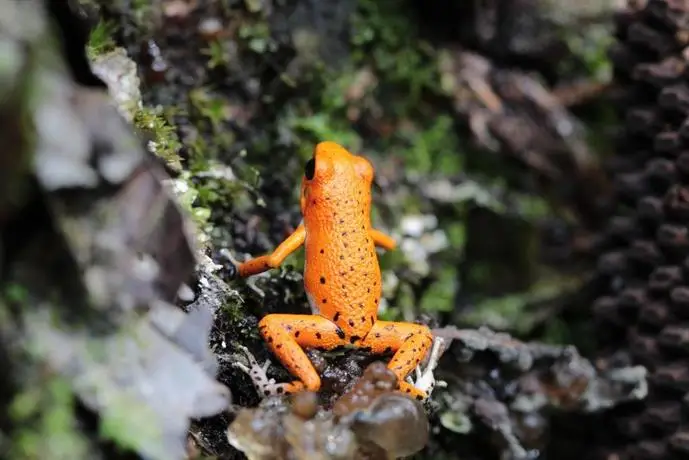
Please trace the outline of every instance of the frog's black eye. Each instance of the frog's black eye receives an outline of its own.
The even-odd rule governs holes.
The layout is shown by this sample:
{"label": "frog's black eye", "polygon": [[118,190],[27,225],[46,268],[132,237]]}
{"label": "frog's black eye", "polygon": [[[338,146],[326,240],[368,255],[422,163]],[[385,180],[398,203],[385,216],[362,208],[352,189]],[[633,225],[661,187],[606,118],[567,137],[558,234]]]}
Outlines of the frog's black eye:
{"label": "frog's black eye", "polygon": [[312,180],[315,174],[315,159],[311,158],[305,165],[304,173],[307,180]]}

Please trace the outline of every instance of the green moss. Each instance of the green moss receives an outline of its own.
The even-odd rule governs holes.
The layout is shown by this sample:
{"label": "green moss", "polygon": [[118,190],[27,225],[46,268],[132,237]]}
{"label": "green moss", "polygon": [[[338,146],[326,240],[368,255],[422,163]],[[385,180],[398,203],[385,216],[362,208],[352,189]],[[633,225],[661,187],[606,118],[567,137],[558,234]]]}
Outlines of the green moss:
{"label": "green moss", "polygon": [[235,140],[232,130],[227,128],[227,123],[232,120],[235,108],[228,99],[220,95],[215,94],[211,88],[203,87],[190,91],[189,96],[189,114],[195,127],[198,131],[197,137],[190,142],[191,159],[190,170],[207,170],[207,160],[222,158],[227,151],[231,150]]}
{"label": "green moss", "polygon": [[[232,323],[237,323],[247,314],[243,307],[242,300],[239,296],[238,298],[230,300],[224,303],[222,309],[224,313],[224,318],[225,318]],[[248,333],[256,334],[258,337],[258,331],[253,329]]]}
{"label": "green moss", "polygon": [[159,12],[157,11],[156,2],[152,2],[149,0],[132,0],[129,2],[129,11],[133,20],[140,31],[143,35],[148,35],[154,30],[159,22],[157,15]]}
{"label": "green moss", "polygon": [[596,81],[603,83],[608,82],[612,75],[612,64],[608,57],[608,52],[615,39],[615,38],[607,24],[587,28],[587,34],[581,34],[580,30],[570,27],[566,27],[562,30],[561,35],[565,40],[570,51],[573,55],[573,59],[564,60],[560,65],[560,71],[565,75],[570,75],[576,72],[572,61],[575,59],[579,60],[587,76]]}
{"label": "green moss", "polygon": [[420,130],[416,127],[411,127],[400,129],[400,136],[409,147],[401,151],[406,159],[406,165],[410,170],[425,174],[440,171],[448,175],[455,174],[463,170],[463,157],[460,152],[453,119],[447,115],[440,115],[433,118],[429,124]]}
{"label": "green moss", "polygon": [[361,137],[345,122],[335,114],[331,114],[326,112],[322,112],[307,116],[293,118],[286,122],[296,133],[306,135],[312,142],[302,142],[297,150],[304,161],[312,156],[313,143],[322,140],[328,140],[339,143],[354,151],[361,149],[362,145]]}
{"label": "green moss", "polygon": [[229,64],[230,56],[225,46],[227,42],[223,40],[214,40],[210,42],[208,47],[201,50],[202,54],[208,57],[208,61],[207,65],[209,69],[224,68]]}
{"label": "green moss", "polygon": [[198,205],[198,199],[199,193],[198,189],[193,186],[189,173],[184,171],[178,179],[179,183],[176,192],[177,201],[180,205],[189,215],[199,231],[197,234],[197,242],[203,246],[207,244],[209,240],[207,235],[210,228],[209,220],[211,213],[210,208]]}
{"label": "green moss", "polygon": [[134,124],[137,129],[149,135],[151,139],[149,147],[152,152],[164,160],[171,169],[178,171],[182,170],[179,153],[182,146],[177,134],[177,130],[168,121],[160,108],[144,107],[138,109],[134,115]]}
{"label": "green moss", "polygon": [[210,88],[201,87],[193,90],[189,93],[189,101],[197,116],[197,120],[204,121],[210,124],[210,128],[214,131],[219,131],[225,121],[229,121],[229,115],[225,109],[226,105],[221,98],[212,96]]}
{"label": "green moss", "polygon": [[434,65],[434,50],[429,44],[418,37],[413,16],[404,5],[395,0],[360,0],[352,21],[352,42],[355,47],[353,54],[354,61],[363,64],[373,64],[376,70],[389,83],[400,84],[408,90],[407,101],[402,100],[398,101],[401,105],[417,103],[424,88],[434,90],[438,80],[437,70]]}
{"label": "green moss", "polygon": [[[282,116],[282,122],[305,141],[296,143],[303,159],[310,156],[312,143],[326,139],[341,143],[355,151],[363,149],[364,140],[355,129],[350,110],[356,108],[365,116],[372,104],[381,106],[383,120],[399,125],[391,137],[373,141],[377,151],[394,152],[406,159],[406,168],[425,173],[435,170],[459,172],[463,167],[458,138],[452,117],[447,115],[426,117],[425,93],[440,94],[436,52],[416,34],[414,20],[404,6],[393,0],[360,0],[352,19],[351,54],[349,60],[317,74],[311,85],[314,96],[309,102],[291,107]],[[374,82],[365,86],[359,100],[351,100],[351,90],[362,91],[361,74],[372,71]],[[367,145],[367,151],[372,152],[371,145]]]}
{"label": "green moss", "polygon": [[271,37],[271,33],[269,25],[266,22],[258,20],[260,21],[249,22],[249,21],[242,23],[238,31],[239,38],[250,50],[258,54],[262,54],[268,51],[274,51],[277,49],[277,45]]}
{"label": "green moss", "polygon": [[295,137],[295,143],[298,154],[303,162],[311,156],[314,143],[325,140],[333,141],[341,144],[353,151],[359,151],[363,145],[362,139],[347,116],[347,107],[346,92],[356,77],[355,70],[349,63],[345,63],[339,69],[323,69],[322,73],[313,73],[313,80],[309,83],[312,88],[312,97],[307,100],[303,100],[286,108],[280,115],[277,123],[289,130]]}
{"label": "green moss", "polygon": [[87,51],[89,58],[93,59],[95,57],[111,51],[115,49],[115,43],[113,38],[116,26],[113,22],[100,19],[98,23],[91,32],[87,46]]}

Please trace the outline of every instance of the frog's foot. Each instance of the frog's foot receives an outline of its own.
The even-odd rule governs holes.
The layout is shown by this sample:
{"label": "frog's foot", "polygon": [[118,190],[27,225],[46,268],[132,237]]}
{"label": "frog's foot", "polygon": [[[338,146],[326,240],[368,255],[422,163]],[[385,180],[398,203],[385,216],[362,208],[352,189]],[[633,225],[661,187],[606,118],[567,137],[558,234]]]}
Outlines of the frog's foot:
{"label": "frog's foot", "polygon": [[219,253],[221,260],[221,267],[225,270],[228,280],[234,280],[239,278],[239,274],[238,270],[239,262],[230,254],[229,250],[224,248],[219,251]]}
{"label": "frog's foot", "polygon": [[291,394],[302,390],[304,386],[301,382],[297,381],[290,383],[278,383],[273,379],[267,377],[267,371],[270,366],[270,359],[261,365],[246,347],[239,345],[240,350],[244,353],[247,359],[247,364],[239,362],[233,363],[232,366],[242,371],[250,377],[257,392],[263,397]]}
{"label": "frog's foot", "polygon": [[405,381],[399,382],[398,391],[410,397],[419,401],[423,401],[427,400],[429,395],[424,391],[417,388],[413,385]]}
{"label": "frog's foot", "polygon": [[426,395],[425,399],[430,396],[436,385],[443,387],[447,385],[445,381],[436,381],[435,377],[433,373],[437,366],[442,353],[443,346],[445,339],[440,337],[434,337],[433,344],[425,368],[422,370],[420,365],[415,368],[415,381],[411,377],[407,377],[407,384]]}

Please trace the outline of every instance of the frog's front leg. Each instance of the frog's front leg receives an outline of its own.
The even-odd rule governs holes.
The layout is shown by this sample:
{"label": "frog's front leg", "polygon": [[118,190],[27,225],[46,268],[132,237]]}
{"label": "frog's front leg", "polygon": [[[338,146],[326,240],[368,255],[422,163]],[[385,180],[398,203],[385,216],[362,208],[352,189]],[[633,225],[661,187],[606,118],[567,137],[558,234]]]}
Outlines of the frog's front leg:
{"label": "frog's front leg", "polygon": [[360,344],[361,348],[370,348],[372,353],[379,354],[395,352],[387,367],[397,376],[400,391],[414,397],[419,400],[427,399],[427,393],[405,381],[406,377],[417,368],[428,352],[433,342],[433,336],[428,326],[412,323],[378,321],[373,326],[368,334]]}
{"label": "frog's front leg", "polygon": [[236,273],[241,277],[246,277],[262,273],[273,268],[279,267],[289,255],[299,248],[304,243],[306,234],[304,226],[302,222],[292,234],[288,237],[270,254],[257,257],[240,264],[236,269]]}
{"label": "frog's front leg", "polygon": [[[298,380],[288,383],[274,383],[261,374],[261,366],[251,365],[247,372],[252,378],[258,390],[265,396],[277,394],[291,394],[305,389],[311,391],[319,391],[321,384],[320,376],[302,348],[309,347],[331,350],[345,344],[345,334],[337,325],[325,318],[317,315],[273,314],[264,317],[259,323],[259,330],[270,350],[284,366]],[[265,375],[265,365],[262,370]]]}
{"label": "frog's front leg", "polygon": [[370,229],[370,236],[372,237],[375,244],[388,250],[394,250],[396,247],[396,241],[390,236],[380,231],[375,229]]}

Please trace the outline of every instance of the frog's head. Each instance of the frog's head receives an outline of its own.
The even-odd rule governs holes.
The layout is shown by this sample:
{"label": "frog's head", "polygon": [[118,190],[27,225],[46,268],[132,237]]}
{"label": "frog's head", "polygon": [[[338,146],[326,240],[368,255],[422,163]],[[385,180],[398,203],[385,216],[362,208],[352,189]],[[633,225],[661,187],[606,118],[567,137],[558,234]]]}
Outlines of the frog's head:
{"label": "frog's head", "polygon": [[315,147],[313,156],[305,165],[301,191],[301,207],[303,212],[308,203],[308,198],[317,196],[336,200],[342,196],[347,196],[352,193],[365,193],[370,200],[370,190],[374,175],[374,170],[372,165],[366,158],[353,154],[337,143],[327,141],[318,143]]}

